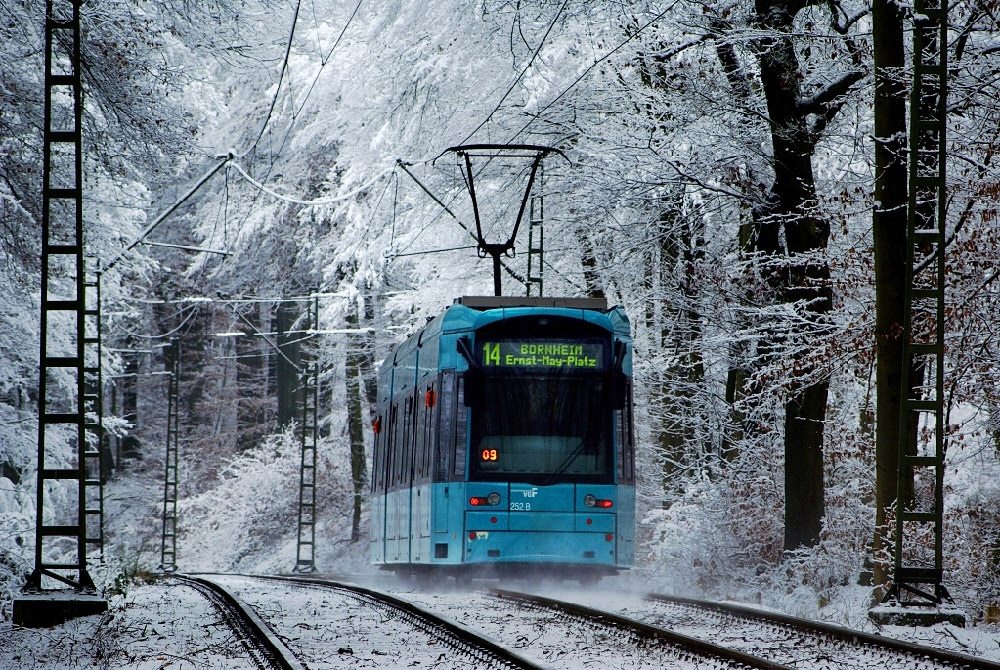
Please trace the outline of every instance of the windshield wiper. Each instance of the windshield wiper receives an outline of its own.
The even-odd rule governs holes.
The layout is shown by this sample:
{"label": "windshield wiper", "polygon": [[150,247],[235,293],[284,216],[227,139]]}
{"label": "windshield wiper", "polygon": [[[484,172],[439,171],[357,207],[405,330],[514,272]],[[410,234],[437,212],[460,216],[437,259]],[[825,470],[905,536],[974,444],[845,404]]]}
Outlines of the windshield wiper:
{"label": "windshield wiper", "polygon": [[586,442],[581,438],[579,446],[574,449],[555,470],[546,477],[542,485],[549,485],[554,483],[555,478],[564,473],[575,461],[583,452],[586,446]]}

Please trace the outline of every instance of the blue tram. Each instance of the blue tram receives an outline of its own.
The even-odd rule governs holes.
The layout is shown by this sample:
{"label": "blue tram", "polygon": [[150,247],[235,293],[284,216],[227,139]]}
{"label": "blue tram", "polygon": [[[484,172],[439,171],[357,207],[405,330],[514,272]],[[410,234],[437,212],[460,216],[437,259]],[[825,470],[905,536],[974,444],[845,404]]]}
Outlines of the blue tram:
{"label": "blue tram", "polygon": [[635,505],[630,326],[625,312],[619,307],[609,309],[603,299],[553,298],[463,297],[394,349],[380,367],[371,486],[370,554],[372,563],[398,571],[445,570],[474,574],[484,569],[540,564],[557,569],[559,575],[584,579],[613,573],[634,563]]}

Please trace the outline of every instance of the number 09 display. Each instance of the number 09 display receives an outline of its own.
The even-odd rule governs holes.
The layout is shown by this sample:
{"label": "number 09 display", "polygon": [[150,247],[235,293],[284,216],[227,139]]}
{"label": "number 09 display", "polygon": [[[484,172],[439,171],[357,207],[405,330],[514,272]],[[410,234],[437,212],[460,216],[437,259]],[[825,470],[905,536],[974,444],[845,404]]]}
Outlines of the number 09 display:
{"label": "number 09 display", "polygon": [[485,449],[481,451],[481,457],[482,461],[487,462],[494,462],[498,460],[498,451],[495,449]]}

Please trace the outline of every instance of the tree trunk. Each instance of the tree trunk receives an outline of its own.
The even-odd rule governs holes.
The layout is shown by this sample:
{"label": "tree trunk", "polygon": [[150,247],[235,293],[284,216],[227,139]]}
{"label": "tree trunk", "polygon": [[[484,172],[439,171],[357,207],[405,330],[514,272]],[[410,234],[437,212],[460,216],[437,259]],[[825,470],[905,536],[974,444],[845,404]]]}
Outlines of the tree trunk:
{"label": "tree trunk", "polygon": [[[350,443],[350,454],[353,489],[353,503],[351,541],[356,543],[361,537],[360,527],[366,480],[366,460],[365,443],[366,427],[364,407],[366,399],[370,416],[376,399],[373,375],[373,354],[370,344],[371,337],[358,334],[349,336],[345,368],[348,430]],[[345,320],[349,328],[357,328],[359,323],[356,306],[348,312]],[[367,321],[371,312],[367,299],[365,312]]]}
{"label": "tree trunk", "polygon": [[301,379],[301,349],[300,344],[301,334],[292,333],[298,313],[297,305],[293,302],[283,302],[278,305],[276,320],[277,341],[278,347],[276,366],[278,409],[278,421],[281,429],[286,428],[291,422],[299,419],[301,415],[301,408],[299,404]]}
{"label": "tree trunk", "polygon": [[895,499],[898,462],[898,449],[901,394],[903,301],[905,286],[905,254],[907,179],[905,151],[906,134],[903,27],[903,9],[891,0],[875,0],[872,5],[875,82],[874,94],[875,174],[873,225],[875,276],[876,418],[876,529],[873,542],[874,582],[875,586],[885,586],[889,578],[889,549],[892,541],[886,526],[887,514]]}
{"label": "tree trunk", "polygon": [[268,373],[267,358],[262,348],[266,344],[259,335],[261,320],[261,306],[255,305],[239,324],[246,336],[236,338],[237,366],[237,446],[241,451],[257,447],[273,426],[274,401],[268,394]]}
{"label": "tree trunk", "polygon": [[345,363],[348,432],[350,441],[351,467],[353,487],[353,506],[351,536],[351,542],[357,542],[360,538],[360,527],[364,489],[364,470],[365,462],[363,404],[362,400],[360,360],[357,338],[352,337]]}
{"label": "tree trunk", "polygon": [[363,355],[361,361],[361,373],[368,409],[369,425],[373,424],[377,416],[376,406],[377,402],[377,370],[375,366],[376,336],[375,322],[377,307],[375,298],[367,295],[364,299],[364,323],[370,331],[360,336],[364,341]]}
{"label": "tree trunk", "polygon": [[828,390],[828,382],[809,384],[803,391],[794,394],[786,404],[785,435],[785,493],[786,499],[784,545],[786,550],[815,545],[820,536],[825,508],[823,478],[823,433]]}
{"label": "tree trunk", "polygon": [[681,207],[682,192],[675,192],[663,198],[663,210],[660,216],[656,248],[658,253],[653,271],[657,294],[661,307],[658,314],[659,348],[673,363],[658,372],[658,382],[650,399],[659,405],[662,423],[656,427],[654,439],[664,458],[664,491],[669,495],[683,490],[683,482],[677,481],[678,465],[683,463],[683,470],[697,469],[710,452],[711,443],[699,441],[704,432],[698,428],[706,424],[707,418],[699,405],[696,390],[704,387],[705,367],[700,350],[702,336],[700,314],[696,308],[698,295],[694,279],[695,264],[703,257],[703,241],[683,215]]}
{"label": "tree trunk", "polygon": [[[802,260],[809,253],[825,250],[829,234],[829,225],[811,213],[816,204],[815,185],[811,161],[817,138],[807,123],[807,113],[799,103],[801,72],[794,47],[789,36],[797,6],[785,0],[756,0],[758,22],[771,33],[760,41],[759,59],[761,78],[769,116],[774,162],[774,180],[769,197],[769,211],[761,212],[758,228],[758,244],[769,250],[779,244],[777,226],[783,222],[789,262],[787,267],[785,301],[802,301],[805,318],[817,326],[804,337],[815,337],[821,332],[823,316],[830,308],[829,269],[825,262]],[[829,382],[806,379],[797,384],[793,380],[791,395],[785,406],[786,515],[784,545],[786,551],[818,542],[824,512],[823,434]],[[810,371],[807,364],[800,376],[805,377]]]}

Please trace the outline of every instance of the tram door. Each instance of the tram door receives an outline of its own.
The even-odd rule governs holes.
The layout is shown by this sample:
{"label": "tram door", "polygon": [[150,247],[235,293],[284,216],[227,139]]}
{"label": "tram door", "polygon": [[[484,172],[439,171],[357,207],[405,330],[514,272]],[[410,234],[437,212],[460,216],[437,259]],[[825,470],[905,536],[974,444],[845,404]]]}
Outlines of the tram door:
{"label": "tram door", "polygon": [[410,530],[412,562],[427,562],[430,548],[431,476],[430,454],[434,436],[434,414],[437,404],[437,391],[434,383],[428,384],[426,377],[418,386],[418,391],[415,397],[414,476]]}
{"label": "tram door", "polygon": [[432,474],[434,480],[441,483],[441,491],[435,494],[432,506],[432,526],[435,548],[435,558],[442,558],[441,554],[448,547],[449,525],[448,483],[451,479],[452,463],[455,446],[456,377],[454,370],[446,370],[442,372],[440,384],[439,413],[435,438],[431,445],[435,470]]}
{"label": "tram door", "polygon": [[414,440],[415,436],[414,423],[415,418],[414,397],[413,392],[405,398],[404,404],[403,431],[404,466],[402,487],[404,487],[399,498],[399,525],[401,541],[400,560],[409,563],[412,559],[412,519],[414,492],[414,464],[415,457]]}

